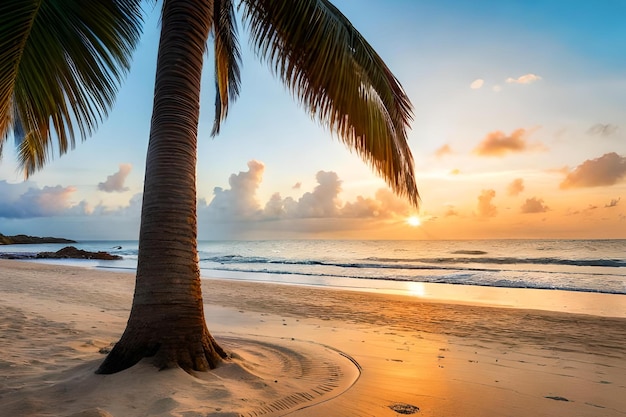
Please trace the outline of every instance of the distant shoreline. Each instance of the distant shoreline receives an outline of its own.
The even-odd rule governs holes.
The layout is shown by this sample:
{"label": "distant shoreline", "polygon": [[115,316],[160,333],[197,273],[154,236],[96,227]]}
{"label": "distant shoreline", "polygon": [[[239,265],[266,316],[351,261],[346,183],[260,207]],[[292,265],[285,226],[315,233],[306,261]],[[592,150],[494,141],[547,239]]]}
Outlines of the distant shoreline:
{"label": "distant shoreline", "polygon": [[119,260],[123,259],[122,256],[117,255],[113,255],[105,251],[99,251],[95,252],[78,249],[73,246],[67,246],[55,252],[45,251],[34,253],[4,253],[0,252],[0,259],[26,260],[35,259],[88,259],[111,260]]}
{"label": "distant shoreline", "polygon": [[0,233],[0,245],[27,244],[36,244],[59,243],[77,243],[77,241],[72,240],[64,238],[50,237],[41,237],[25,235],[21,234],[12,236],[6,236]]}

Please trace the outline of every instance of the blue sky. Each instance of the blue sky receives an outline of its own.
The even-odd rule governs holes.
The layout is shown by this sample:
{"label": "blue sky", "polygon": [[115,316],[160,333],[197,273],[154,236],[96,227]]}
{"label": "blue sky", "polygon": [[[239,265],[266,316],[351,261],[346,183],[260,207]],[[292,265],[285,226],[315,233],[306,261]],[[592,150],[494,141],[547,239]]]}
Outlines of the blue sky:
{"label": "blue sky", "polygon": [[[208,57],[203,84],[198,166],[199,230],[200,239],[347,238],[429,239],[543,237],[588,238],[626,238],[626,29],[626,1],[421,1],[343,0],[334,2],[381,55],[404,86],[416,109],[410,137],[422,202],[419,212],[393,196],[382,180],[324,128],[314,122],[248,46],[244,27],[240,27],[243,55],[242,92],[217,138],[209,137],[213,118],[212,56]],[[0,233],[62,236],[78,239],[136,239],[151,108],[158,36],[158,8],[151,12],[131,70],[119,93],[115,107],[95,135],[24,182],[11,146],[6,146],[0,166]],[[418,215],[421,226],[410,228],[405,219]]]}

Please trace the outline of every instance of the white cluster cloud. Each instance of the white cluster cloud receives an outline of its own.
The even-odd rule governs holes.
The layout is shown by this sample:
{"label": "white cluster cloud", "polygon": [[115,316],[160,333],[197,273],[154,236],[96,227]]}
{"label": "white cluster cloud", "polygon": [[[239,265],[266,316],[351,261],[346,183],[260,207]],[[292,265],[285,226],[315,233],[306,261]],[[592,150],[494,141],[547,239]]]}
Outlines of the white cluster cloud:
{"label": "white cluster cloud", "polygon": [[[533,83],[542,79],[543,78],[533,73],[529,73],[518,77],[517,78],[509,77],[505,79],[505,83],[510,84],[529,84]],[[483,78],[478,78],[470,83],[470,88],[475,90],[480,89],[487,83]],[[502,91],[502,87],[498,84],[492,85],[492,89],[495,93]]]}
{"label": "white cluster cloud", "polygon": [[261,208],[259,203],[256,198],[256,192],[262,180],[263,173],[265,169],[264,164],[258,161],[252,161],[248,162],[249,171],[236,174],[232,174],[229,179],[230,189],[225,190],[220,187],[214,188],[214,198],[208,206],[208,212],[211,217],[219,219],[230,219],[253,218],[257,216]]}
{"label": "white cluster cloud", "polygon": [[262,181],[264,165],[257,161],[250,161],[248,165],[249,171],[231,175],[229,181],[230,189],[215,188],[213,200],[207,205],[203,200],[200,205],[202,211],[206,212],[211,222],[232,221],[262,221],[295,219],[378,218],[408,215],[411,206],[387,189],[379,189],[373,198],[358,196],[355,201],[343,203],[339,197],[342,182],[335,172],[320,171],[316,174],[317,186],[310,192],[305,192],[300,198],[282,197],[279,192],[274,193],[264,205],[260,205],[256,193]]}
{"label": "white cluster cloud", "polygon": [[[359,196],[353,201],[343,203],[339,198],[342,182],[335,172],[319,171],[316,175],[317,185],[312,191],[303,193],[300,198],[284,197],[275,192],[265,204],[261,204],[257,196],[257,192],[262,181],[265,168],[263,163],[255,160],[248,162],[248,170],[230,176],[228,190],[217,186],[214,190],[214,197],[208,204],[205,199],[200,199],[198,205],[199,217],[211,223],[309,219],[356,219],[371,218],[382,219],[409,215],[411,209],[410,205],[387,189],[376,190],[374,197]],[[14,185],[0,180],[0,194],[4,197],[0,202],[0,218],[27,218],[57,216],[112,216],[138,218],[141,210],[142,193],[135,194],[130,200],[127,206],[116,208],[107,207],[101,203],[91,208],[86,201],[72,203],[71,198],[77,190],[73,187],[64,187],[60,186],[38,188],[35,183],[25,182]],[[110,176],[103,186],[110,190],[121,189],[130,166],[121,165],[118,173]],[[299,182],[293,189],[300,189]]]}
{"label": "white cluster cloud", "polygon": [[339,213],[340,203],[338,196],[341,191],[341,182],[335,172],[319,171],[316,176],[318,184],[312,192],[306,192],[297,202],[290,198],[283,199],[283,205],[285,213],[288,217],[303,218],[337,217]]}

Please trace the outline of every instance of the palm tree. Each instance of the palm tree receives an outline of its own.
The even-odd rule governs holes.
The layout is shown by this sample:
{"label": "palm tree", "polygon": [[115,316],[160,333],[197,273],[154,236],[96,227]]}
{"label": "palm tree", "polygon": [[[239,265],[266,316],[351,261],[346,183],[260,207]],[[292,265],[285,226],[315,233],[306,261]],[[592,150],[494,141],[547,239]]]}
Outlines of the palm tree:
{"label": "palm tree", "polygon": [[[125,332],[100,367],[98,373],[113,373],[130,367],[146,356],[159,368],[180,367],[189,372],[212,369],[228,356],[208,332],[203,310],[197,250],[196,179],[197,128],[203,55],[211,40],[215,67],[216,102],[213,134],[218,134],[230,105],[238,97],[240,60],[235,8],[232,0],[164,0],[151,126],[146,165],[136,281],[133,304]],[[11,129],[19,144],[19,160],[27,176],[44,166],[51,156],[56,142],[60,155],[75,146],[75,125],[84,140],[107,113],[141,30],[140,0],[101,0],[93,3],[80,0],[4,0],[0,9],[0,149]],[[412,115],[411,104],[402,87],[387,66],[349,21],[327,0],[241,0],[241,12],[257,53],[303,104],[312,117],[328,127],[387,181],[393,190],[417,206],[419,198],[406,134]]]}

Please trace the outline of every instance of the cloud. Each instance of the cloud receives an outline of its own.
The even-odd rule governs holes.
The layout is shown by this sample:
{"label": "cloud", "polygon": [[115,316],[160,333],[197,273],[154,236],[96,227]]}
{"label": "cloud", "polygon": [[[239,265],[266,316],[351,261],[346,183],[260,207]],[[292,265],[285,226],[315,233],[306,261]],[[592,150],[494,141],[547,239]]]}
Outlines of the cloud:
{"label": "cloud", "polygon": [[354,200],[344,203],[339,198],[342,182],[335,172],[319,171],[316,175],[317,185],[311,192],[305,192],[300,198],[288,197],[283,198],[278,192],[273,193],[264,204],[259,204],[256,198],[256,191],[262,179],[262,166],[260,162],[253,161],[249,166],[249,170],[230,177],[230,189],[215,188],[213,200],[209,203],[202,199],[198,203],[198,221],[199,233],[222,239],[240,238],[245,239],[261,239],[269,233],[286,239],[301,237],[303,232],[310,236],[334,236],[345,231],[347,236],[353,236],[356,231],[363,232],[382,224],[387,226],[397,224],[401,217],[403,222],[414,210],[409,203],[393,194],[389,189],[378,189],[373,197],[357,196]]}
{"label": "cloud", "polygon": [[302,186],[301,182],[299,182],[295,183],[292,187],[292,189],[297,190],[299,190],[301,187]]}
{"label": "cloud", "polygon": [[501,92],[502,91],[502,87],[500,85],[497,85],[493,86],[492,90],[497,93]]}
{"label": "cloud", "polygon": [[319,171],[316,175],[318,184],[313,191],[304,193],[298,200],[288,197],[283,199],[278,192],[273,194],[260,213],[259,220],[275,220],[283,218],[330,218],[339,217],[340,213],[340,203],[338,196],[341,190],[341,182],[335,172]]}
{"label": "cloud", "polygon": [[570,172],[569,172],[564,180],[560,185],[561,189],[607,186],[614,185],[626,177],[626,157],[622,157],[613,151],[595,159],[587,160]]}
{"label": "cloud", "polygon": [[410,205],[403,199],[397,196],[388,189],[383,188],[376,191],[374,198],[361,196],[357,196],[354,201],[342,203],[339,197],[341,190],[341,181],[335,172],[319,171],[316,176],[318,184],[313,191],[305,193],[298,200],[288,197],[282,200],[279,194],[275,192],[266,205],[263,213],[267,216],[280,217],[293,219],[332,218],[376,218],[380,219],[398,216],[408,216],[411,210]]}
{"label": "cloud", "polygon": [[248,162],[248,171],[236,174],[232,174],[229,178],[230,189],[225,190],[220,187],[214,188],[214,197],[207,208],[210,215],[215,218],[229,219],[233,220],[238,219],[251,219],[258,215],[261,211],[261,207],[256,196],[256,192],[261,182],[265,167],[264,164],[258,161],[253,160]]}
{"label": "cloud", "polygon": [[519,178],[517,178],[511,182],[508,186],[507,189],[508,195],[512,196],[516,196],[520,194],[524,190],[524,186],[523,179]]}
{"label": "cloud", "polygon": [[586,132],[590,135],[608,137],[613,135],[619,130],[618,126],[610,124],[605,124],[597,123],[589,128]]}
{"label": "cloud", "polygon": [[26,192],[31,188],[38,188],[36,184],[30,181],[25,181],[18,183],[10,183],[3,179],[0,183],[0,196],[3,196],[0,199],[0,204],[1,204],[17,200],[20,196]]}
{"label": "cloud", "polygon": [[298,200],[288,197],[283,199],[279,193],[274,193],[262,208],[257,198],[256,193],[261,183],[265,167],[261,162],[251,160],[248,164],[249,171],[231,175],[229,181],[230,189],[214,188],[214,199],[208,205],[207,209],[212,219],[237,220],[269,220],[283,218],[305,218],[338,217],[340,206],[338,195],[341,190],[341,182],[335,172],[319,171],[316,176],[318,184],[313,191],[304,193]]}
{"label": "cloud", "polygon": [[376,199],[368,198],[361,196],[357,196],[356,201],[352,202],[348,202],[343,206],[342,215],[352,218],[377,217],[385,214],[382,208],[382,203]]}
{"label": "cloud", "polygon": [[114,216],[132,218],[140,218],[143,197],[143,193],[140,192],[133,195],[129,200],[128,205],[115,208],[113,208],[99,204],[92,209],[88,211],[89,214],[99,216],[105,215],[108,216]]}
{"label": "cloud", "polygon": [[0,201],[0,218],[28,218],[80,214],[84,214],[86,207],[86,203],[72,204],[71,198],[77,190],[73,187],[63,187],[59,185],[53,187],[47,186],[39,190],[35,183],[27,182],[19,184],[10,184],[6,181],[0,181],[0,193],[3,197]]}
{"label": "cloud", "polygon": [[410,204],[387,189],[378,189],[373,197],[358,196],[354,201],[343,203],[339,198],[342,182],[336,173],[331,171],[320,171],[316,174],[317,186],[310,192],[306,192],[299,198],[283,197],[276,191],[265,204],[261,206],[256,197],[256,192],[261,182],[264,168],[262,163],[255,161],[248,162],[249,171],[231,175],[229,182],[232,188],[224,190],[218,187],[214,190],[214,199],[208,204],[202,199],[199,204],[199,211],[208,214],[212,223],[239,221],[258,221],[262,222],[279,220],[314,219],[358,219],[369,218],[382,219],[398,216],[408,216],[411,211]]}
{"label": "cloud", "polygon": [[616,199],[611,199],[611,201],[607,204],[605,204],[605,208],[609,208],[616,207],[621,199],[621,197],[620,197]]}
{"label": "cloud", "polygon": [[541,213],[546,212],[550,209],[546,204],[545,206],[543,199],[539,199],[535,197],[531,197],[533,198],[526,199],[525,203],[521,207],[521,213]]}
{"label": "cloud", "polygon": [[440,158],[441,157],[445,156],[445,155],[453,153],[452,149],[451,148],[448,144],[446,144],[442,146],[435,151],[435,155]]}
{"label": "cloud", "polygon": [[284,217],[285,213],[284,202],[280,195],[280,193],[276,192],[270,198],[266,204],[263,210],[264,214],[271,219],[276,219]]}
{"label": "cloud", "polygon": [[525,129],[520,128],[515,130],[508,136],[500,131],[490,132],[474,150],[475,153],[482,156],[501,156],[513,152],[522,152],[528,149],[528,145],[524,137],[527,134]]}
{"label": "cloud", "polygon": [[470,88],[473,89],[480,89],[484,84],[484,80],[482,79],[476,79],[470,84]]}
{"label": "cloud", "polygon": [[492,200],[496,197],[496,192],[492,189],[487,190],[482,190],[481,194],[478,198],[478,216],[483,217],[493,217],[497,214],[497,210],[496,206],[492,204]]}
{"label": "cloud", "polygon": [[530,73],[529,73],[516,78],[512,78],[510,77],[506,79],[506,83],[521,84],[529,84],[542,79],[540,76]]}
{"label": "cloud", "polygon": [[124,187],[124,183],[132,168],[132,164],[120,164],[118,172],[114,174],[107,177],[106,181],[98,184],[97,189],[108,193],[117,192],[124,192],[129,190],[129,187]]}
{"label": "cloud", "polygon": [[334,217],[338,215],[339,204],[338,195],[341,190],[341,182],[335,172],[319,171],[316,175],[316,179],[318,184],[312,192],[307,192],[295,203],[286,205],[287,215],[291,217],[305,218]]}
{"label": "cloud", "polygon": [[388,189],[381,188],[377,190],[373,199],[358,196],[356,202],[346,202],[339,212],[342,217],[355,218],[378,218],[405,217],[409,215],[411,211],[410,205],[404,200],[393,193]]}

